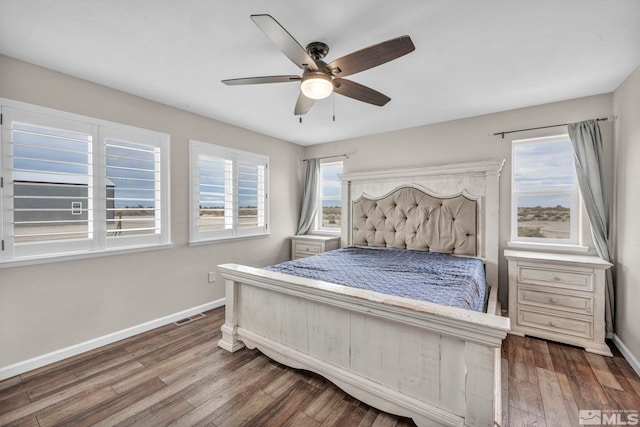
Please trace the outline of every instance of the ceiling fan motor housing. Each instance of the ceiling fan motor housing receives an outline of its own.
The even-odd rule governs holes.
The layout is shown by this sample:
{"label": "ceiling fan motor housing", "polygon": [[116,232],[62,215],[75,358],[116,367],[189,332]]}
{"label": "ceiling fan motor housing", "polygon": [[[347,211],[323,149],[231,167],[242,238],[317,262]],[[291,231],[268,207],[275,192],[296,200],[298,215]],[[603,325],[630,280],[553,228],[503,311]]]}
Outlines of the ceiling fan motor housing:
{"label": "ceiling fan motor housing", "polygon": [[329,50],[329,46],[322,42],[310,42],[306,47],[307,52],[312,58],[316,60],[323,59],[328,54]]}

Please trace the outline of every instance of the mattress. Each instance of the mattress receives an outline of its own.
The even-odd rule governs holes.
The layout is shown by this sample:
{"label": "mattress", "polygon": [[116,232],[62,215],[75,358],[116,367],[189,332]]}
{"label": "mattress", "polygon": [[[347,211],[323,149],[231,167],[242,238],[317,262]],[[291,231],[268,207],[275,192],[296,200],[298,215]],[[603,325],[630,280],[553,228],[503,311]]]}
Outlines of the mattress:
{"label": "mattress", "polygon": [[476,311],[484,311],[486,290],[484,263],[476,258],[460,257],[447,254],[399,249],[376,249],[357,247],[348,247],[266,267],[266,270],[312,279],[320,280],[362,289]]}

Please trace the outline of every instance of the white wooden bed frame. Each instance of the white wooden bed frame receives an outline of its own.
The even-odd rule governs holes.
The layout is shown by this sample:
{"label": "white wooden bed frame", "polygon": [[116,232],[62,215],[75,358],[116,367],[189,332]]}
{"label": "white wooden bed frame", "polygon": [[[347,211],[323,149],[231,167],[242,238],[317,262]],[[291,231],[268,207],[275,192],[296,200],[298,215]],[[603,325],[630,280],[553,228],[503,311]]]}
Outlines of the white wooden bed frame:
{"label": "white wooden bed frame", "polygon": [[377,293],[316,280],[307,279],[235,264],[225,264],[218,267],[226,280],[226,317],[219,346],[231,352],[247,347],[256,348],[272,359],[289,366],[318,373],[354,397],[383,411],[412,418],[418,425],[492,426],[501,423],[500,346],[509,329],[509,319],[500,316],[498,293],[499,176],[504,159],[479,162],[367,173],[346,174],[341,177],[343,184],[342,242],[344,247],[351,243],[352,201],[363,195],[376,196],[387,194],[399,187],[410,185],[444,197],[462,193],[478,202],[478,255],[485,259],[487,283],[490,287],[488,311],[482,313]]}

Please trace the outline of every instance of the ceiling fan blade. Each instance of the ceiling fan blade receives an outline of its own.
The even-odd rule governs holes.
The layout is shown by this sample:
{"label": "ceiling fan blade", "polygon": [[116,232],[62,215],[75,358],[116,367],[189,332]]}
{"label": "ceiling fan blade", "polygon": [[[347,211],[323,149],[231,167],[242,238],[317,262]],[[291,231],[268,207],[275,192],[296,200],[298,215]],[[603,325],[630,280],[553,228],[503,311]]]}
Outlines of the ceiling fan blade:
{"label": "ceiling fan blade", "polygon": [[367,103],[379,106],[384,106],[391,99],[385,95],[370,88],[346,79],[338,78],[333,79],[334,85],[334,91],[339,94]]}
{"label": "ceiling fan blade", "polygon": [[328,64],[328,67],[333,70],[336,77],[345,77],[374,67],[390,61],[407,54],[416,49],[410,37],[405,35],[362,49],[337,59]]}
{"label": "ceiling fan blade", "polygon": [[300,93],[296,103],[294,111],[294,115],[303,115],[307,113],[311,108],[314,104],[315,100],[307,97],[301,92]]}
{"label": "ceiling fan blade", "polygon": [[227,85],[240,85],[253,84],[276,83],[289,82],[296,81],[300,81],[302,77],[295,75],[283,75],[279,76],[268,76],[256,77],[242,78],[230,79],[222,80],[221,82]]}
{"label": "ceiling fan blade", "polygon": [[306,51],[274,18],[267,14],[251,15],[251,18],[260,29],[289,59],[301,69],[309,69],[314,71],[318,71],[318,66],[314,60]]}

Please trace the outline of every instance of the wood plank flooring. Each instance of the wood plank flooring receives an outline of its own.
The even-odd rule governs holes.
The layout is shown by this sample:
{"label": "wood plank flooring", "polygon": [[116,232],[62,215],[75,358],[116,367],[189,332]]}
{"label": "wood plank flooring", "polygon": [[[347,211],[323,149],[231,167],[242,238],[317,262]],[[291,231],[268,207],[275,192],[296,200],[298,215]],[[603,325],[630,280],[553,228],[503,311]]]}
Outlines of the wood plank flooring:
{"label": "wood plank flooring", "polygon": [[[257,351],[245,349],[232,354],[216,347],[225,310],[221,308],[207,312],[206,316],[180,326],[171,324],[39,369],[0,382],[0,426],[131,426],[353,426],[413,426],[412,420],[384,413],[356,400],[317,375],[288,368],[267,358]],[[578,409],[640,409],[640,379],[621,355],[614,350],[614,359],[593,355],[577,348],[530,338],[509,336],[504,344],[502,354],[503,426],[578,426]]]}

